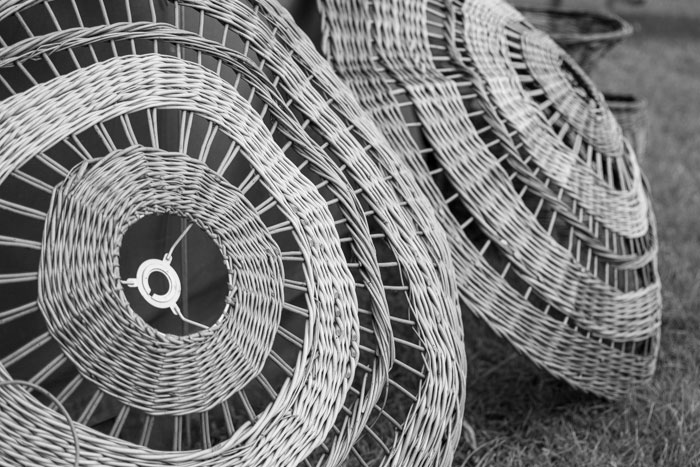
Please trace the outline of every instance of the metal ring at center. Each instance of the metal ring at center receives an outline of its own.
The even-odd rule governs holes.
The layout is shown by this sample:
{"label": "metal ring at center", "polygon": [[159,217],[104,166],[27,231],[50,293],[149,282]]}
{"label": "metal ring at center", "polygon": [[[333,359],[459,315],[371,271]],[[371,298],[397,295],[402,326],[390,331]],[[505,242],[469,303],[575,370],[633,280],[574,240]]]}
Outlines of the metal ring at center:
{"label": "metal ring at center", "polygon": [[[143,262],[137,271],[136,284],[143,298],[151,305],[160,309],[166,309],[175,307],[181,295],[181,283],[178,275],[174,268],[166,260],[150,259]],[[155,273],[159,273],[166,277],[168,284],[168,291],[164,294],[153,294],[149,282],[150,276]]]}

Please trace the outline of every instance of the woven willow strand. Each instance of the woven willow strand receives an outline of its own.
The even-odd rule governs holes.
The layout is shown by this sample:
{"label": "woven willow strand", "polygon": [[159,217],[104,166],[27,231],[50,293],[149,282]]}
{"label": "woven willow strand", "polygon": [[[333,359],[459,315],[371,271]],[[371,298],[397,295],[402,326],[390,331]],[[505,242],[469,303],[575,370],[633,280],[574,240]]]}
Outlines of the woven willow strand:
{"label": "woven willow strand", "polygon": [[324,24],[324,48],[338,72],[354,90],[395,149],[406,158],[438,212],[453,244],[461,295],[468,307],[537,363],[575,386],[608,397],[618,397],[653,374],[658,348],[660,302],[653,217],[642,174],[605,102],[583,71],[548,38],[531,27],[517,12],[503,2],[418,0],[400,3],[377,0],[333,1],[320,2]]}

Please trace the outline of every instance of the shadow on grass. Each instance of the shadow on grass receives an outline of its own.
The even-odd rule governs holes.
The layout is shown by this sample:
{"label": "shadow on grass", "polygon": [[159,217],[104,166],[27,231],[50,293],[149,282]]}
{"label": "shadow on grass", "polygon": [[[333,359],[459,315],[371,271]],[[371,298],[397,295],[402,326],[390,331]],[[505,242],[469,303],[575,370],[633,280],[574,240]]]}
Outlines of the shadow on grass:
{"label": "shadow on grass", "polygon": [[[463,316],[469,339],[466,344],[469,360],[469,369],[465,437],[456,454],[454,467],[488,467],[492,466],[525,467],[700,467],[700,388],[696,388],[691,355],[686,355],[687,368],[677,368],[673,364],[682,362],[674,352],[693,349],[688,341],[668,335],[658,374],[650,386],[637,388],[619,401],[608,401],[574,389],[538,368],[468,313]],[[473,429],[477,444],[469,446],[467,433]]]}
{"label": "shadow on grass", "polygon": [[550,375],[536,366],[504,340],[499,338],[482,322],[473,317],[470,313],[464,313],[465,326],[470,337],[466,345],[469,361],[469,398],[467,412],[467,420],[489,430],[496,429],[505,433],[516,430],[534,417],[548,416],[575,403],[578,407],[600,405],[604,400],[577,390]]}

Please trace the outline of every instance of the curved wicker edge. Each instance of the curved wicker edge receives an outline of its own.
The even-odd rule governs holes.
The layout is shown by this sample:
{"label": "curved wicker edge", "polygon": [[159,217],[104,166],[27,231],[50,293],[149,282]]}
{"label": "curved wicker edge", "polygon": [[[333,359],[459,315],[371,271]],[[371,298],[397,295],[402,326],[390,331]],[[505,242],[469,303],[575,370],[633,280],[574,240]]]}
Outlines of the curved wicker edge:
{"label": "curved wicker edge", "polygon": [[[516,7],[535,27],[549,33],[554,39],[563,43],[576,42],[603,41],[620,41],[634,34],[634,27],[627,21],[618,15],[610,12],[536,8],[535,7]],[[592,23],[601,26],[602,31],[591,28],[585,28]]]}
{"label": "curved wicker edge", "polygon": [[[416,176],[433,202],[454,245],[461,292],[476,313],[487,319],[500,335],[505,336],[519,348],[547,370],[581,388],[613,399],[625,393],[631,385],[647,380],[654,370],[658,345],[658,326],[654,326],[648,335],[654,340],[652,356],[634,356],[585,337],[563,323],[543,314],[502,280],[471,243],[455,241],[462,236],[461,228],[449,213],[442,196],[432,182],[420,150],[414,143],[402,114],[406,102],[396,100],[397,80],[408,90],[414,103],[435,101],[456,121],[460,116],[459,106],[451,107],[435,95],[439,82],[449,89],[449,83],[442,83],[440,76],[425,72],[431,69],[431,60],[425,61],[426,50],[420,46],[427,41],[425,19],[419,14],[409,14],[403,9],[400,30],[392,29],[379,40],[376,36],[383,33],[371,25],[378,24],[395,24],[399,22],[374,18],[372,11],[400,14],[394,9],[365,6],[363,2],[328,1],[320,2],[324,21],[324,46],[335,67],[356,93],[399,154],[403,155],[416,172]],[[408,53],[379,51],[376,44],[381,44],[387,49],[409,47]],[[427,117],[430,122],[449,120],[444,112],[438,117]],[[431,95],[421,86],[428,79],[430,83]],[[457,186],[469,186],[468,182],[458,181]],[[458,54],[456,50],[449,50],[454,59]],[[508,310],[522,310],[513,316]],[[529,329],[524,334],[517,329]]]}
{"label": "curved wicker edge", "polygon": [[[585,69],[589,71],[608,53],[618,44],[634,34],[634,28],[630,23],[614,13],[573,10],[558,10],[527,7],[517,7],[520,12],[536,27],[547,33],[563,48]],[[591,23],[597,25],[602,31],[590,27]]]}

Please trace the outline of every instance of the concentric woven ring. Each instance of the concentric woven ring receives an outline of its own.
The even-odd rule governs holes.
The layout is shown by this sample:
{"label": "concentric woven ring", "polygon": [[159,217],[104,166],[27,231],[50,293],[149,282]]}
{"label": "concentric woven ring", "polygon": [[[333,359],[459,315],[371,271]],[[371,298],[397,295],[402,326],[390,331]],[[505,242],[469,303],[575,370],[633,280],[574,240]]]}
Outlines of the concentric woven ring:
{"label": "concentric woven ring", "polygon": [[[88,161],[76,167],[54,192],[51,207],[47,215],[42,259],[39,278],[39,304],[51,333],[84,376],[121,401],[150,414],[180,415],[208,410],[242,389],[262,368],[270,351],[279,322],[283,298],[283,268],[279,250],[250,204],[237,190],[209,168],[187,156],[135,147],[116,152],[96,162]],[[183,337],[160,333],[152,328],[133,312],[122,290],[118,261],[123,233],[140,218],[155,213],[176,214],[193,222],[208,233],[221,250],[228,270],[229,290],[222,316],[209,330]]]}
{"label": "concentric woven ring", "polygon": [[[305,271],[308,283],[309,331],[293,378],[286,382],[274,403],[259,416],[255,423],[241,426],[231,438],[217,448],[189,453],[158,453],[131,443],[126,443],[90,429],[80,426],[81,441],[93,447],[85,449],[84,458],[109,456],[115,460],[140,459],[139,465],[161,465],[165,462],[188,466],[187,462],[225,459],[232,465],[246,465],[258,458],[274,463],[277,455],[287,459],[291,448],[300,461],[322,439],[340,409],[357,361],[357,308],[353,282],[339,248],[338,237],[327,209],[314,188],[283,155],[270,137],[256,112],[223,80],[200,67],[166,56],[147,55],[115,58],[55,79],[5,101],[0,112],[0,124],[8,130],[0,138],[0,143],[11,155],[0,173],[0,181],[6,179],[14,169],[24,164],[37,152],[95,122],[154,105],[188,108],[203,114],[220,124],[220,128],[238,141],[262,177],[293,225],[298,241],[307,243],[314,252]],[[51,134],[38,135],[43,121],[60,121]],[[291,446],[292,433],[305,436],[305,444]],[[113,106],[102,95],[121,96],[121,106]],[[328,403],[322,406],[317,401],[319,390],[329,394]],[[135,84],[116,78],[120,76],[139,76]],[[294,416],[297,411],[313,414],[305,417]],[[182,86],[197,92],[181,93]],[[307,218],[315,218],[320,221],[311,225]],[[55,112],[61,113],[62,118],[56,119]],[[34,125],[23,124],[28,118]],[[280,430],[290,434],[281,437]],[[207,333],[196,334],[194,339]],[[73,110],[63,114],[65,108]]]}

